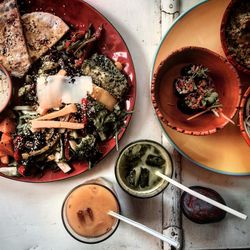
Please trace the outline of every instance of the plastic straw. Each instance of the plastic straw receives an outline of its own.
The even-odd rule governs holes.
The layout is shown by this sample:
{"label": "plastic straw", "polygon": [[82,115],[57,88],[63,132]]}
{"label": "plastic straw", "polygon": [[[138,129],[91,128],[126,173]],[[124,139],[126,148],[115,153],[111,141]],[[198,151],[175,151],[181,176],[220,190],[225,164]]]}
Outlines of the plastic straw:
{"label": "plastic straw", "polygon": [[143,231],[156,237],[168,243],[176,248],[179,248],[180,246],[179,242],[175,241],[168,237],[142,224],[128,218],[117,213],[113,211],[109,211],[108,214],[112,216],[137,228],[142,230]]}
{"label": "plastic straw", "polygon": [[163,174],[158,171],[154,173],[155,174],[165,180],[177,187],[190,194],[202,200],[227,212],[244,220],[246,220],[248,216],[235,210],[229,207],[203,195],[185,186]]}

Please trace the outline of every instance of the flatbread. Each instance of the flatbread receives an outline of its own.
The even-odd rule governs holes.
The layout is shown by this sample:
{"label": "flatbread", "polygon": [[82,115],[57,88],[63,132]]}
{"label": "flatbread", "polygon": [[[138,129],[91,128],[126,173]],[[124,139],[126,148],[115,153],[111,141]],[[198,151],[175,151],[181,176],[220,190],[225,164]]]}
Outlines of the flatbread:
{"label": "flatbread", "polygon": [[56,16],[46,12],[31,12],[33,13],[24,14],[22,17],[23,27],[27,43],[29,53],[32,63],[39,58],[44,54],[56,43],[57,43],[68,30],[69,28],[67,24],[60,18]]}
{"label": "flatbread", "polygon": [[17,8],[17,4],[15,0],[6,0],[0,4],[0,62],[10,73],[12,75],[19,78],[23,76],[27,71],[31,65],[30,61],[29,56],[25,42],[25,38],[22,29],[21,21],[18,9]]}

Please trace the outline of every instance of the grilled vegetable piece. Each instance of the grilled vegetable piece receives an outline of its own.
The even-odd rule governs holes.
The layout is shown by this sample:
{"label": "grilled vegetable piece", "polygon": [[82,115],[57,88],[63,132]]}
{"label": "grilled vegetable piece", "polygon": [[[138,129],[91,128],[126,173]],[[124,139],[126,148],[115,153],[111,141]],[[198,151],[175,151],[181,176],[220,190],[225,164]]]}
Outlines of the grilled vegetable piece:
{"label": "grilled vegetable piece", "polygon": [[111,136],[112,136],[120,130],[124,124],[124,120],[127,114],[125,110],[123,109],[118,105],[114,106],[113,113],[106,109],[106,107],[100,103],[99,103],[92,98],[93,97],[88,97],[87,108],[87,119],[89,122],[87,127],[90,126],[92,127],[92,130],[88,132],[93,133],[93,130],[96,131],[99,136],[101,141],[103,141],[107,139]]}
{"label": "grilled vegetable piece", "polygon": [[80,139],[80,141],[72,148],[74,152],[74,158],[77,160],[85,160],[89,162],[89,167],[92,167],[92,164],[96,163],[100,158],[102,154],[101,153],[97,148],[96,139],[93,135],[88,135]]}
{"label": "grilled vegetable piece", "polygon": [[93,84],[93,92],[90,94],[92,98],[101,103],[110,111],[112,111],[117,103],[117,101],[113,96],[109,94],[109,92],[102,88]]}
{"label": "grilled vegetable piece", "polygon": [[41,155],[48,151],[56,145],[59,140],[60,136],[58,135],[57,135],[49,142],[48,143],[48,144],[42,148],[38,150],[29,152],[30,153],[23,153],[22,156],[23,159],[26,160],[31,157],[32,157],[36,156]]}
{"label": "grilled vegetable piece", "polygon": [[95,84],[105,89],[112,95],[117,99],[120,100],[128,90],[128,82],[125,76],[121,73],[110,59],[103,55],[94,54],[90,59],[85,60],[82,66],[82,71],[84,75],[91,76]]}
{"label": "grilled vegetable piece", "polygon": [[0,132],[5,133],[11,133],[15,132],[16,126],[15,122],[11,119],[8,117],[4,118],[4,119],[0,121]]}

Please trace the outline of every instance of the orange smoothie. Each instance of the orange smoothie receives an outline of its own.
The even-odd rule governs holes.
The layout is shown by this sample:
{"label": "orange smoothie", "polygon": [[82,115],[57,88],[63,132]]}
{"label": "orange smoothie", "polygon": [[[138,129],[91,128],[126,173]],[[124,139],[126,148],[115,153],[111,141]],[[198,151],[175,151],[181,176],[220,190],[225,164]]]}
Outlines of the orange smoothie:
{"label": "orange smoothie", "polygon": [[113,193],[106,188],[100,185],[92,184],[87,184],[81,186],[77,188],[71,193],[67,199],[66,204],[66,217],[69,224],[72,229],[78,234],[85,237],[97,237],[102,235],[110,231],[117,220],[106,213],[111,210],[119,213],[119,206],[117,201]]}

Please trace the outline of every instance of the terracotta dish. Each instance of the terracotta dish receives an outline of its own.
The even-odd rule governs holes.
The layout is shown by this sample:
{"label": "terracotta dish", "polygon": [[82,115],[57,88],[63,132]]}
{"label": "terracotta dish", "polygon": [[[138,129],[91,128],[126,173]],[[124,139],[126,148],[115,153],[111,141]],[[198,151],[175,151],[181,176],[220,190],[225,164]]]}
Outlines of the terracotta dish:
{"label": "terracotta dish", "polygon": [[246,128],[244,122],[244,121],[246,117],[246,105],[247,101],[250,97],[250,87],[249,87],[243,96],[243,97],[240,104],[239,119],[239,121],[241,133],[243,137],[249,146],[250,146],[250,138],[246,130]]}
{"label": "terracotta dish", "polygon": [[[226,55],[228,60],[239,70],[247,74],[250,74],[250,68],[243,64],[241,58],[237,55],[241,55],[249,57],[249,50],[250,36],[249,38],[250,32],[250,24],[249,15],[247,20],[246,15],[245,15],[247,11],[244,5],[250,5],[249,1],[236,0],[232,0],[229,4],[225,11],[222,19],[220,31],[221,31],[221,39],[222,47]],[[230,51],[230,47],[236,49],[236,55],[232,55]],[[239,48],[243,48],[244,48],[240,54]],[[234,34],[235,37],[231,37],[231,34]],[[235,19],[237,23],[233,24],[233,20],[235,23]],[[238,17],[241,13],[242,17]],[[228,34],[227,30],[231,31]],[[244,12],[242,16],[241,11]],[[229,42],[232,44],[230,46]],[[237,14],[237,19],[236,17]]]}
{"label": "terracotta dish", "polygon": [[178,107],[177,103],[179,99],[174,90],[174,80],[180,76],[181,69],[186,66],[192,64],[204,65],[209,70],[209,74],[213,81],[215,88],[219,95],[219,101],[222,106],[222,111],[224,115],[232,119],[237,109],[240,98],[240,91],[239,87],[240,83],[238,75],[236,71],[230,63],[221,56],[205,48],[197,47],[184,47],[174,52],[161,62],[153,77],[151,90],[152,96],[152,102],[158,116],[165,124],[179,132],[191,135],[208,135],[214,133],[219,129],[223,128],[229,121],[221,115],[219,117],[215,116],[212,112],[208,112],[198,117],[191,120],[186,120],[191,116],[182,112]]}

